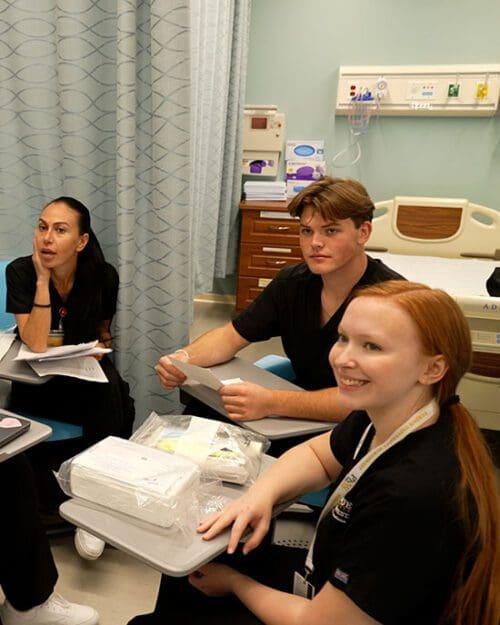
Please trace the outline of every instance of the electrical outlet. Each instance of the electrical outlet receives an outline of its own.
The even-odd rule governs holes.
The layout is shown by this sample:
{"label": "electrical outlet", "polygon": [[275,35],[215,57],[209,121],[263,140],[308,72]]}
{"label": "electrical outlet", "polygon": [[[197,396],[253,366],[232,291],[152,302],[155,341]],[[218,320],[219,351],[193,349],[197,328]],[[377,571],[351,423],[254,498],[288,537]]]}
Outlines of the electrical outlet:
{"label": "electrical outlet", "polygon": [[481,82],[476,85],[476,90],[475,97],[480,100],[481,100],[485,99],[488,95],[489,90],[488,85],[487,83]]}
{"label": "electrical outlet", "polygon": [[409,81],[408,86],[407,98],[411,100],[423,100],[428,101],[436,99],[436,90],[438,83],[437,81],[431,81]]}

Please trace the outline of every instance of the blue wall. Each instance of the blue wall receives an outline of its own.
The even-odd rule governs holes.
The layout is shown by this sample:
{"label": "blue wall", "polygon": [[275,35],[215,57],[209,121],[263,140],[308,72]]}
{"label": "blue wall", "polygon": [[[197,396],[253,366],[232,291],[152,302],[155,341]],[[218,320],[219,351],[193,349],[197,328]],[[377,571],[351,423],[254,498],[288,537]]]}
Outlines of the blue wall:
{"label": "blue wall", "polygon": [[[246,103],[276,104],[286,115],[286,136],[291,139],[325,139],[328,160],[347,144],[348,133],[344,117],[334,117],[338,66],[346,65],[500,63],[500,2],[496,0],[349,0],[252,0],[250,51]],[[367,187],[375,201],[399,195],[432,195],[465,198],[500,210],[500,118],[392,118],[372,119],[369,135],[362,138],[362,159],[356,166],[343,169],[329,167],[329,173],[358,177]]]}

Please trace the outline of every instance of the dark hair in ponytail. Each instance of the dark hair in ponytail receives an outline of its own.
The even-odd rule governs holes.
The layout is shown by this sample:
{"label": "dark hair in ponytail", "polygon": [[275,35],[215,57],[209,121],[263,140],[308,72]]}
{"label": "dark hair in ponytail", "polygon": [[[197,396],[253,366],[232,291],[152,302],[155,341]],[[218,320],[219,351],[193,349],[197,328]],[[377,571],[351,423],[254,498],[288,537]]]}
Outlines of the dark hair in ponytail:
{"label": "dark hair in ponytail", "polygon": [[[106,263],[103,251],[91,226],[91,217],[88,208],[81,202],[73,197],[61,196],[49,202],[46,206],[56,203],[62,203],[77,213],[79,234],[88,234],[89,238],[86,246],[78,254],[76,273],[78,286],[71,295],[73,305],[64,322],[65,336],[65,342],[70,343],[94,340],[97,336],[99,320],[98,313],[102,308],[103,294],[103,275],[102,266]],[[79,317],[75,318],[71,313],[72,307],[80,312]]]}
{"label": "dark hair in ponytail", "polygon": [[47,205],[60,202],[65,204],[78,214],[78,220],[79,234],[89,234],[89,240],[84,249],[79,253],[78,260],[79,264],[89,264],[93,270],[106,261],[101,247],[94,232],[91,227],[91,219],[89,210],[81,201],[69,196],[61,196],[51,201]]}

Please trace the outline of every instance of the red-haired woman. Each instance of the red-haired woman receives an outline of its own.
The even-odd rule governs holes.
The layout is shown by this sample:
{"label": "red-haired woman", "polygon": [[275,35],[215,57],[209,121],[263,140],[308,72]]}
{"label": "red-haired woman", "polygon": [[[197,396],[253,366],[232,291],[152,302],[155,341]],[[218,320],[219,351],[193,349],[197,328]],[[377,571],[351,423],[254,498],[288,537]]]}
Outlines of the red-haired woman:
{"label": "red-haired woman", "polygon": [[[329,434],[319,436],[285,453],[244,496],[202,523],[199,529],[208,540],[232,524],[228,553],[235,552],[243,532],[249,527],[253,530],[240,555],[224,556],[224,561],[206,565],[185,580],[163,579],[155,614],[132,619],[134,625],[165,622],[178,625],[189,613],[189,623],[293,625],[380,625],[499,625],[499,547],[498,506],[492,461],[476,424],[455,393],[458,382],[469,367],[471,358],[470,330],[457,304],[446,293],[415,283],[389,281],[360,290],[348,306],[339,327],[339,338],[329,355],[339,387],[339,400],[353,412]],[[272,506],[332,482],[332,494],[322,514],[305,565],[297,563],[299,550],[259,545],[269,528]]]}

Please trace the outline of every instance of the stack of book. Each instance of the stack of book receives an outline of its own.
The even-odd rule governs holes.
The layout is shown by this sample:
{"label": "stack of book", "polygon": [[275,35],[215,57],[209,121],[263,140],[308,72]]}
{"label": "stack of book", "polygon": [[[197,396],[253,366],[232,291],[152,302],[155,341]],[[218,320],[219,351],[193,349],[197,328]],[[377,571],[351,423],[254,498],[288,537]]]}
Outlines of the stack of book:
{"label": "stack of book", "polygon": [[271,181],[267,182],[261,181],[248,181],[244,183],[244,192],[246,200],[286,201],[286,183],[282,181]]}

